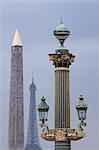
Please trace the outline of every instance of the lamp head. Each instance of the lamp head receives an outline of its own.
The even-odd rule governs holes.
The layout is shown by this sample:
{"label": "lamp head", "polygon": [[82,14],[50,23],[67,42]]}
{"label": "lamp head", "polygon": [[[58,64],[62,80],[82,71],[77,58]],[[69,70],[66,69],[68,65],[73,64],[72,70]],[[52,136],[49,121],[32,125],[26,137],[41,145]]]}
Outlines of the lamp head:
{"label": "lamp head", "polygon": [[41,99],[41,102],[38,106],[39,117],[39,121],[42,121],[42,123],[46,123],[44,122],[47,121],[48,117],[49,106],[48,105],[45,100],[46,100],[43,96]]}
{"label": "lamp head", "polygon": [[84,100],[83,96],[81,95],[80,94],[79,102],[76,106],[77,112],[78,112],[78,116],[79,120],[84,121],[86,118],[86,112],[88,107]]}

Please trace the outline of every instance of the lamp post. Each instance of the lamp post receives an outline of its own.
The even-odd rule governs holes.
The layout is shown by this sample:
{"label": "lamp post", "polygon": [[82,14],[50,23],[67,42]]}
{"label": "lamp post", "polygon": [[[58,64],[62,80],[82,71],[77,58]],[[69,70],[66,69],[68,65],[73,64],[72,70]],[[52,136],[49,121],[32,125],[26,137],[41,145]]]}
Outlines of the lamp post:
{"label": "lamp post", "polygon": [[85,135],[83,128],[86,124],[84,121],[86,118],[86,114],[87,106],[84,102],[84,99],[81,94],[79,99],[79,103],[76,106],[78,113],[79,120],[81,121],[77,129],[71,129],[70,126],[70,83],[69,79],[70,71],[70,66],[74,61],[75,56],[69,52],[69,50],[64,47],[64,43],[65,39],[67,39],[70,34],[70,31],[66,28],[61,19],[61,23],[55,28],[54,33],[55,37],[59,40],[60,45],[59,48],[56,49],[54,54],[49,54],[49,58],[51,62],[52,60],[54,67],[55,65],[55,129],[49,129],[46,123],[47,119],[46,113],[47,115],[49,108],[49,107],[45,101],[45,98],[43,97],[39,106],[38,105],[39,118],[41,127],[43,127],[42,133],[41,135],[43,139],[50,141],[55,141],[55,150],[71,150],[71,140],[78,140],[84,137]]}

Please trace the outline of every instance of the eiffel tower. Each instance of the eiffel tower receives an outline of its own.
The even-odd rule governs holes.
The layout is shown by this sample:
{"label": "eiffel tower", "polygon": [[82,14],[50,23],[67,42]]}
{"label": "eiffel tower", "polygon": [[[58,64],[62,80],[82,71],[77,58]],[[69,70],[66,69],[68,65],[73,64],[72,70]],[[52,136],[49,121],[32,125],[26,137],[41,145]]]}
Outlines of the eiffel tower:
{"label": "eiffel tower", "polygon": [[29,116],[28,127],[27,138],[25,150],[42,150],[39,143],[38,131],[37,124],[37,120],[36,105],[36,86],[33,81],[33,77],[32,79],[32,83],[30,85],[30,89],[29,87],[30,93],[30,101]]}

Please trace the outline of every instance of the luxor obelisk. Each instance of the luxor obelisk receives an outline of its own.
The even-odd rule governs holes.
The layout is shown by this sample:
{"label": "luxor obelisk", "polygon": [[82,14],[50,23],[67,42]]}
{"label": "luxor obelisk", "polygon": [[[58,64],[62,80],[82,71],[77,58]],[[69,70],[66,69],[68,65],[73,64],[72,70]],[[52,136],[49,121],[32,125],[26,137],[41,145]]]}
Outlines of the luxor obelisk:
{"label": "luxor obelisk", "polygon": [[12,44],[11,55],[11,68],[10,85],[10,90],[9,107],[9,121],[8,136],[9,150],[23,150],[24,148],[24,114],[23,97],[23,49],[22,44],[18,31],[16,30]]}

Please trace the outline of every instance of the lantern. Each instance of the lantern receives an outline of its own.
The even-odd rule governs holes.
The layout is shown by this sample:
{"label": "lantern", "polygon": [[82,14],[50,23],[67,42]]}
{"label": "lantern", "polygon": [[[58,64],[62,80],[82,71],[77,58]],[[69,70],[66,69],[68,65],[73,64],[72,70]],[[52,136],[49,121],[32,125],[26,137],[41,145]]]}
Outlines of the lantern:
{"label": "lantern", "polygon": [[42,121],[40,122],[45,123],[46,120],[47,122],[48,117],[48,113],[49,107],[46,102],[45,100],[46,100],[43,96],[41,99],[41,102],[38,106],[39,117],[39,121]]}
{"label": "lantern", "polygon": [[78,111],[78,116],[79,120],[84,121],[86,118],[86,112],[88,107],[87,106],[87,105],[84,100],[83,96],[81,95],[79,99],[79,103],[76,105],[77,113]]}

